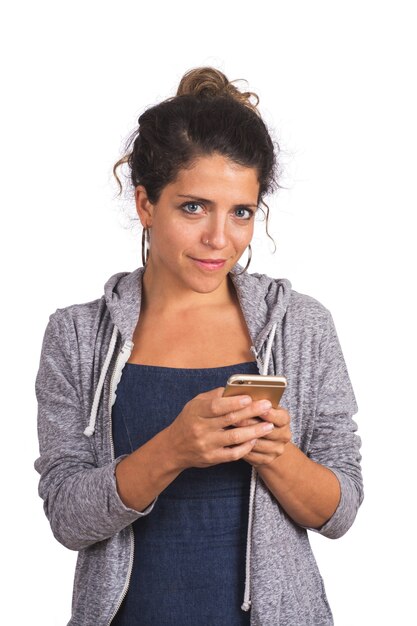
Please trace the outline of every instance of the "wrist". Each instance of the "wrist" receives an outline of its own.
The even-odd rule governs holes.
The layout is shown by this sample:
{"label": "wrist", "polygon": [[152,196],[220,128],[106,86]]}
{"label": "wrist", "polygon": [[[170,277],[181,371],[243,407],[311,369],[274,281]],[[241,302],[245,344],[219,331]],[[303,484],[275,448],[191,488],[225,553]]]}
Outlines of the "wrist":
{"label": "wrist", "polygon": [[159,443],[161,450],[161,463],[163,463],[165,471],[169,473],[178,474],[188,467],[183,462],[180,458],[175,448],[172,444],[172,440],[170,426],[168,426],[157,434],[160,439]]}
{"label": "wrist", "polygon": [[120,461],[116,467],[115,473],[118,493],[123,503],[134,510],[142,511],[181,473],[182,469],[178,467],[169,444],[169,438],[165,430],[160,432],[142,446]]}

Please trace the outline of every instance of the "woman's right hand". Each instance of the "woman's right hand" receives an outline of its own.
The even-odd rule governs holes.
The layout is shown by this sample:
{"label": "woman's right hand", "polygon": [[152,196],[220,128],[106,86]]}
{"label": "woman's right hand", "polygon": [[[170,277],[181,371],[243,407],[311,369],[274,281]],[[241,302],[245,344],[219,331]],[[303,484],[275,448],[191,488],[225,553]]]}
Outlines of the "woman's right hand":
{"label": "woman's right hand", "polygon": [[[221,397],[225,388],[221,387],[198,395],[187,403],[181,412],[171,424],[167,427],[171,450],[175,458],[175,463],[181,470],[191,467],[204,467],[237,460],[249,453],[257,440],[273,430],[273,424],[263,422],[242,426],[237,424],[243,420],[259,417],[271,407],[271,403],[267,401],[254,401],[248,396]],[[228,427],[237,425],[233,428]]]}

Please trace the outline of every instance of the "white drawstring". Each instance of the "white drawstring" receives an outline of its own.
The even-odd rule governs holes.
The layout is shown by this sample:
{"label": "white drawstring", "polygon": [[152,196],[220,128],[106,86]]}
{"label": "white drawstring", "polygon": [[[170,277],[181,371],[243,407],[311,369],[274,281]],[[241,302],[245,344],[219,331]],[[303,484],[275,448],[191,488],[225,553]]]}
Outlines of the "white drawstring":
{"label": "white drawstring", "polygon": [[95,393],[92,408],[91,410],[89,424],[84,431],[84,433],[87,437],[91,437],[94,432],[97,412],[101,394],[105,378],[114,350],[117,338],[118,328],[114,326],[111,338],[109,347],[104,364],[102,368],[100,376]]}
{"label": "white drawstring", "polygon": [[[252,466],[249,502],[248,530],[247,534],[246,557],[245,580],[244,600],[241,609],[245,611],[249,610],[251,605],[250,594],[250,570],[251,548],[251,534],[253,521],[254,498],[256,482],[256,469]],[[257,360],[262,375],[268,375],[268,366],[271,354],[273,342],[277,326],[275,322],[269,334],[265,355],[263,362],[260,358],[254,346],[251,347],[251,350]]]}
{"label": "white drawstring", "polygon": [[255,467],[252,467],[249,501],[249,507],[248,526],[246,550],[245,584],[244,599],[241,609],[245,611],[249,610],[251,605],[250,594],[250,569],[251,547],[251,533],[253,517],[254,497],[256,482],[256,472]]}
{"label": "white drawstring", "polygon": [[268,339],[265,357],[262,368],[262,375],[267,375],[268,373],[268,364],[270,359],[272,348],[272,346],[274,339],[277,326],[277,322],[276,324],[275,322],[269,334]]}

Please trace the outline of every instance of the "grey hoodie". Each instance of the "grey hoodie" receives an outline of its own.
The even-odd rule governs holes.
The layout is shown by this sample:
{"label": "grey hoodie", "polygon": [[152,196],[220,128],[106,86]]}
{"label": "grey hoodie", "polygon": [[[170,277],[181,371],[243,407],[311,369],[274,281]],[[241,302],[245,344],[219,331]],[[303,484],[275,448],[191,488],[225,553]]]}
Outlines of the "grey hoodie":
{"label": "grey hoodie", "polygon": [[[44,502],[44,509],[56,539],[69,549],[79,551],[74,581],[71,626],[108,626],[127,592],[134,552],[132,522],[142,516],[151,514],[158,497],[142,513],[126,507],[117,493],[114,468],[123,456],[115,459],[111,431],[111,410],[123,367],[133,348],[132,338],[140,310],[143,267],[134,271],[115,274],[106,283],[103,296],[95,301],[59,309],[51,315],[45,332],[36,384],[40,454],[34,465],[40,475],[39,493]],[[363,498],[360,462],[360,442],[352,416],[358,409],[331,314],[323,305],[313,298],[292,290],[289,280],[272,278],[261,274],[236,274],[241,268],[238,264],[230,273],[252,341],[252,349],[261,372],[286,376],[288,383],[281,404],[290,413],[293,441],[308,457],[332,470],[340,482],[341,498],[335,513],[317,532],[332,539],[342,536],[352,524]],[[293,522],[253,468],[248,509],[248,541],[246,557],[246,583],[242,609],[251,611],[251,626],[325,626],[334,624],[322,581],[309,543],[307,529]],[[208,624],[202,615],[201,626]]]}

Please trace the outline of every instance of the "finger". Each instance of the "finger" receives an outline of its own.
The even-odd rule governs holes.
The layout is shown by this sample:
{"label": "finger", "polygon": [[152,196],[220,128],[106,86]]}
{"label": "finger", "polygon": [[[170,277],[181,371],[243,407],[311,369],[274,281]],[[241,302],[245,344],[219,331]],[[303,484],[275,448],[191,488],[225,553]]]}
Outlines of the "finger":
{"label": "finger", "polygon": [[273,408],[268,400],[260,400],[258,401],[254,401],[244,412],[242,411],[241,415],[244,415],[255,412],[260,419],[273,423],[277,426],[284,426],[290,423],[291,418],[287,410],[282,407]]}
{"label": "finger", "polygon": [[238,427],[245,426],[250,426],[255,424],[260,423],[263,421],[260,417],[256,417],[252,418],[246,418],[242,420],[240,420],[229,427],[233,427],[240,426]]}
{"label": "finger", "polygon": [[[253,403],[251,399],[249,399],[250,405],[242,408],[241,403],[236,397],[234,398],[221,398],[218,400],[227,400],[227,403],[222,404],[220,409],[221,415],[217,417],[214,414],[219,412],[219,408],[215,404],[215,400],[209,401],[211,405],[211,415],[207,415],[207,409],[197,409],[200,416],[203,417],[209,417],[209,425],[212,430],[218,430],[227,428],[231,426],[237,425],[241,420],[258,418],[259,414],[262,410],[260,407],[259,403]],[[257,423],[264,420],[257,419],[251,423]],[[228,401],[233,400],[232,404]]]}
{"label": "finger", "polygon": [[251,451],[256,442],[255,438],[244,443],[230,447],[223,447],[218,450],[215,456],[215,463],[229,462],[238,460],[248,455]]}
{"label": "finger", "polygon": [[251,462],[255,462],[255,457],[251,456],[256,454],[256,462],[261,463],[268,463],[272,460],[284,454],[286,446],[286,442],[278,441],[271,441],[264,438],[258,438],[251,451],[250,456],[247,460]]}
{"label": "finger", "polygon": [[278,427],[282,427],[287,426],[290,422],[290,416],[287,410],[280,408],[276,409],[272,408],[268,411],[267,411],[260,415],[261,419],[272,423]]}
{"label": "finger", "polygon": [[[262,421],[259,417],[263,412],[268,411],[271,407],[271,403],[267,400],[260,401],[251,401],[249,405],[245,407],[230,411],[224,414],[222,423],[220,417],[219,420],[218,425],[223,428],[231,425],[248,425]],[[244,422],[247,421],[247,424],[240,424],[240,422]]]}
{"label": "finger", "polygon": [[276,455],[269,455],[256,452],[254,448],[243,458],[249,463],[250,463],[256,467],[258,465],[265,465],[270,463],[276,459]]}
{"label": "finger", "polygon": [[270,408],[265,412],[265,407],[270,406],[269,401],[255,401],[247,408],[236,411],[232,411],[224,416],[224,423],[222,423],[222,418],[214,418],[219,420],[212,425],[216,428],[230,428],[238,426],[247,426],[262,422],[267,421],[276,425],[280,425],[286,420],[278,416],[270,411],[277,411]]}
{"label": "finger", "polygon": [[223,388],[214,389],[215,394],[211,392],[198,396],[200,401],[199,410],[200,415],[207,417],[219,417],[227,414],[236,412],[252,404],[252,400],[250,396],[244,395],[239,396],[223,397],[217,393],[219,390],[223,390]]}
{"label": "finger", "polygon": [[285,446],[285,445],[291,441],[291,432],[289,428],[279,428],[275,427],[273,431],[259,438],[255,447],[256,451],[266,453],[271,453],[275,450],[281,455]]}
{"label": "finger", "polygon": [[223,430],[216,434],[215,443],[221,446],[233,446],[238,445],[246,441],[259,438],[270,432],[275,428],[272,424],[262,422],[253,426],[243,427],[239,427],[228,430]]}
{"label": "finger", "polygon": [[262,438],[258,438],[255,445],[253,447],[253,452],[261,454],[272,454],[277,453],[277,445],[280,445],[274,440],[269,440],[264,437]]}

